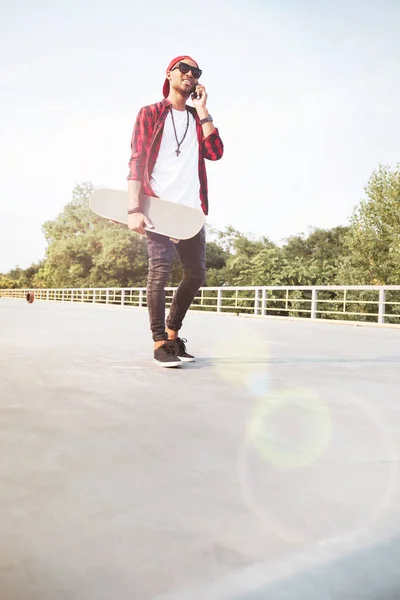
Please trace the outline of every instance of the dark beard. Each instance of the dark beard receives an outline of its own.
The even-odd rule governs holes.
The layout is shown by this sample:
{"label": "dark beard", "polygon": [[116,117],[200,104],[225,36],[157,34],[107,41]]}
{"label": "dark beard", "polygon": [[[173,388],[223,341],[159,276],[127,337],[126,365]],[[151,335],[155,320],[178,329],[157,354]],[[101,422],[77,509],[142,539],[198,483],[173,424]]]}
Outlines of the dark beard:
{"label": "dark beard", "polygon": [[188,99],[192,95],[195,90],[197,84],[194,84],[191,89],[187,91],[182,89],[180,85],[172,88],[174,89],[174,90],[178,92],[184,97]]}
{"label": "dark beard", "polygon": [[194,91],[196,86],[194,86],[188,91],[181,91],[182,95],[187,98],[189,98],[192,94]]}

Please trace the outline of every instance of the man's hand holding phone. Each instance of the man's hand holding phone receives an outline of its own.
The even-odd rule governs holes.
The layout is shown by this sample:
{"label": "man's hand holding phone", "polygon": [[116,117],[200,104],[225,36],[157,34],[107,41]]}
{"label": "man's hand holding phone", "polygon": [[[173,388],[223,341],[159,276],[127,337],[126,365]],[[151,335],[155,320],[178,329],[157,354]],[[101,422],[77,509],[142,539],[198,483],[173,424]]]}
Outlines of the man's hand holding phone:
{"label": "man's hand holding phone", "polygon": [[192,98],[193,104],[196,109],[201,108],[205,108],[208,96],[206,90],[204,86],[200,84],[197,84],[194,89],[192,93]]}

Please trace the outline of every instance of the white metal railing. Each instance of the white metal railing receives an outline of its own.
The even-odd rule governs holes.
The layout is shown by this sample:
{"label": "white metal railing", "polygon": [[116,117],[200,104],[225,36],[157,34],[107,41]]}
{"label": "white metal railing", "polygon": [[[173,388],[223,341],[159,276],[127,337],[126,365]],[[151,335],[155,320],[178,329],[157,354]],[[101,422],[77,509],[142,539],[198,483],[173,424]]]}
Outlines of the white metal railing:
{"label": "white metal railing", "polygon": [[[400,323],[400,286],[285,286],[206,287],[201,288],[193,303],[191,309],[204,310],[242,315],[249,314],[256,316],[269,316],[273,315],[316,319],[322,318],[383,323]],[[127,306],[146,307],[146,288],[49,288],[47,289],[10,289],[0,290],[0,296],[14,298],[26,298],[29,293],[36,300],[90,303],[97,303]],[[175,287],[166,288],[167,307],[171,302]]]}

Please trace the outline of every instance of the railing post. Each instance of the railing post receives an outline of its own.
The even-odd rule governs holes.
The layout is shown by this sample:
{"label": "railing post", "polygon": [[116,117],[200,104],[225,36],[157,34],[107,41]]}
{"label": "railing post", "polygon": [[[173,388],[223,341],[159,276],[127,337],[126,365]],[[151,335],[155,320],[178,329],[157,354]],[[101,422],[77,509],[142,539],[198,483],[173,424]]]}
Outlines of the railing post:
{"label": "railing post", "polygon": [[222,291],[223,290],[219,289],[217,291],[217,313],[221,312],[222,308]]}
{"label": "railing post", "polygon": [[143,306],[143,289],[140,289],[139,292],[139,307],[142,308]]}
{"label": "railing post", "polygon": [[49,298],[49,289],[47,289],[46,292],[46,299],[48,302]]}
{"label": "railing post", "polygon": [[262,291],[261,311],[262,316],[265,316],[266,312],[267,304],[267,292],[265,288],[263,288]]}
{"label": "railing post", "polygon": [[254,315],[257,316],[259,311],[259,290],[258,287],[255,291],[254,309]]}
{"label": "railing post", "polygon": [[63,288],[62,290],[62,302],[64,302],[65,297],[65,293]]}
{"label": "railing post", "polygon": [[121,305],[124,306],[125,298],[125,291],[126,290],[122,289],[121,294]]}
{"label": "railing post", "polygon": [[92,302],[95,303],[96,299],[95,301],[96,291],[94,288],[93,291]]}
{"label": "railing post", "polygon": [[385,312],[386,294],[386,290],[382,288],[382,289],[379,290],[379,306],[378,319],[378,323],[385,323]]}
{"label": "railing post", "polygon": [[317,290],[316,288],[312,288],[311,308],[311,319],[316,319],[317,317],[317,307],[318,295]]}
{"label": "railing post", "polygon": [[75,302],[74,301],[74,291],[72,288],[71,293],[71,303]]}
{"label": "railing post", "polygon": [[109,304],[109,289],[106,289],[106,304]]}

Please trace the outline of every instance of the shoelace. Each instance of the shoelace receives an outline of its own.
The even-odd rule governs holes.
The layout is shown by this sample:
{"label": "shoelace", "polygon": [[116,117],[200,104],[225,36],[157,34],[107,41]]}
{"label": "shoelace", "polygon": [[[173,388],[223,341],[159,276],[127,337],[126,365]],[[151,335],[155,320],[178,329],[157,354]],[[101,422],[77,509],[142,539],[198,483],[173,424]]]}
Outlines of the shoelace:
{"label": "shoelace", "polygon": [[175,352],[173,348],[170,344],[166,343],[159,347],[167,354],[171,354],[175,355]]}
{"label": "shoelace", "polygon": [[180,349],[182,352],[186,352],[186,347],[187,339],[183,338],[179,338],[179,343]]}

